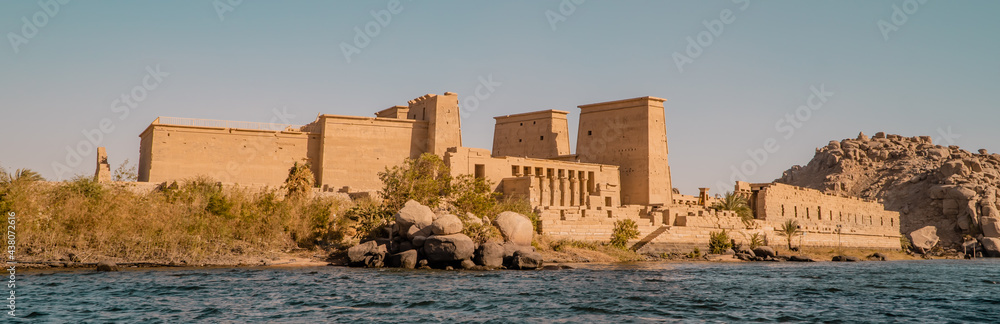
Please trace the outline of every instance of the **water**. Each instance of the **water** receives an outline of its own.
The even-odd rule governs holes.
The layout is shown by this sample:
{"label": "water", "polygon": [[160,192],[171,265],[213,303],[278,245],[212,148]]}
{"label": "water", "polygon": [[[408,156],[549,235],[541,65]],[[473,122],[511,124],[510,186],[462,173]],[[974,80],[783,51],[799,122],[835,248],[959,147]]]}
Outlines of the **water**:
{"label": "water", "polygon": [[928,261],[794,264],[790,263],[671,263],[628,265],[579,265],[578,269],[554,271],[495,271],[491,272],[378,270],[325,267],[286,269],[186,269],[130,270],[114,273],[79,272],[29,273],[19,277],[17,306],[21,322],[302,322],[311,323],[332,322],[369,323],[483,322],[490,323],[515,322],[811,322],[856,323],[863,322],[1000,323],[1000,260],[957,261]]}

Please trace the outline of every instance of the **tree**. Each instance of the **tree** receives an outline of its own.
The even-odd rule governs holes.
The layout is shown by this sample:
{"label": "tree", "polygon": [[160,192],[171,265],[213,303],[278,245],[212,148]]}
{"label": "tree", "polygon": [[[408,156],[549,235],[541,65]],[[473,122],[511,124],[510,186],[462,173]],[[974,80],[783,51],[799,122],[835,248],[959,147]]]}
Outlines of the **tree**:
{"label": "tree", "polygon": [[795,220],[789,219],[783,224],[778,233],[780,235],[786,237],[789,249],[792,250],[792,241],[794,236],[802,233],[801,229]]}
{"label": "tree", "polygon": [[129,160],[126,159],[118,166],[114,172],[113,177],[113,181],[119,182],[124,181],[129,181],[133,182],[137,180],[137,169],[135,165],[131,165]]}
{"label": "tree", "polygon": [[632,219],[624,219],[616,222],[613,231],[610,243],[613,246],[621,249],[625,249],[628,241],[639,237],[638,225]]}
{"label": "tree", "polygon": [[0,167],[0,183],[6,184],[10,184],[16,182],[27,182],[46,181],[41,175],[34,171],[29,169],[18,169],[13,173],[9,173],[4,170]]}
{"label": "tree", "polygon": [[749,227],[753,224],[753,218],[754,220],[753,212],[749,206],[747,199],[741,195],[731,192],[727,192],[723,199],[713,204],[711,208],[718,210],[734,211],[742,219],[743,223]]}
{"label": "tree", "polygon": [[300,165],[297,161],[290,169],[288,177],[286,179],[284,186],[287,191],[286,197],[295,198],[308,197],[314,182],[314,176],[308,163]]}
{"label": "tree", "polygon": [[450,193],[452,180],[449,169],[440,156],[430,153],[425,153],[416,159],[407,159],[403,165],[385,169],[385,171],[379,173],[379,177],[383,184],[383,189],[379,192],[388,210],[399,210],[409,200],[414,200],[426,206],[433,208],[438,206],[442,197],[447,197]]}

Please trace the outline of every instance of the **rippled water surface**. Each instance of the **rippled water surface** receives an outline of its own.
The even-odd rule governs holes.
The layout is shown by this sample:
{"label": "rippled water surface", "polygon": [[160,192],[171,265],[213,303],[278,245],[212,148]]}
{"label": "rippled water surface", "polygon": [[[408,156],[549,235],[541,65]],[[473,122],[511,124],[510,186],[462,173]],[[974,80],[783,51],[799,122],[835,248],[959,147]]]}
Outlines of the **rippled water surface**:
{"label": "rippled water surface", "polygon": [[18,278],[18,322],[392,322],[412,323],[429,322],[653,322],[817,322],[850,323],[867,322],[1000,323],[1000,260],[983,261],[933,261],[793,264],[789,263],[687,263],[623,265],[579,265],[578,269],[555,271],[496,271],[492,272],[375,270],[328,267],[285,269],[221,269],[131,270],[114,273],[76,272],[28,273]]}

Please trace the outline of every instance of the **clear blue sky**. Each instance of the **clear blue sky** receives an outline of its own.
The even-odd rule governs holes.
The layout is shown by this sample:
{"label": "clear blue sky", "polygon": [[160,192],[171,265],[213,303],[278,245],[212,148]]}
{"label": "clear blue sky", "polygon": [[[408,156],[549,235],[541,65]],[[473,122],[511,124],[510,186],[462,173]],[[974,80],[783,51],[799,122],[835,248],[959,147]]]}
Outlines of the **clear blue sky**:
{"label": "clear blue sky", "polygon": [[[428,93],[457,92],[464,103],[484,77],[499,83],[474,112],[464,111],[463,127],[465,146],[491,148],[493,116],[547,109],[571,110],[570,124],[575,138],[578,105],[641,96],[664,97],[674,185],[689,194],[730,180],[733,167],[746,166],[749,181],[770,182],[792,165],[806,163],[827,141],[883,131],[909,136],[926,135],[973,150],[984,148],[1000,153],[1000,96],[1000,1],[972,1],[903,1],[751,1],[745,9],[743,1],[586,1],[569,10],[570,1],[403,1],[390,20],[348,64],[341,43],[354,45],[355,29],[376,21],[369,11],[385,10],[389,1],[243,1],[229,10],[207,1],[79,1],[43,8],[35,1],[0,2],[0,28],[5,40],[0,46],[0,164],[8,169],[32,168],[50,179],[60,178],[52,163],[68,164],[66,146],[75,147],[107,117],[115,128],[99,142],[108,148],[113,169],[126,158],[138,162],[139,135],[157,115],[266,122],[279,120],[272,111],[285,109],[292,124],[307,124],[319,113],[369,116],[376,111]],[[166,76],[137,93],[145,96],[124,119],[116,99],[136,89],[157,65]],[[788,122],[776,123],[808,102],[813,86],[834,93],[816,109],[792,118],[800,127],[786,140]],[[686,55],[689,37],[697,43],[699,35],[706,46],[680,71],[674,53]],[[94,173],[93,151],[61,178]],[[761,149],[770,137],[778,147],[765,161],[755,163],[746,151]],[[729,21],[708,44],[709,25],[721,15]],[[880,19],[890,26],[887,40],[879,26]]]}

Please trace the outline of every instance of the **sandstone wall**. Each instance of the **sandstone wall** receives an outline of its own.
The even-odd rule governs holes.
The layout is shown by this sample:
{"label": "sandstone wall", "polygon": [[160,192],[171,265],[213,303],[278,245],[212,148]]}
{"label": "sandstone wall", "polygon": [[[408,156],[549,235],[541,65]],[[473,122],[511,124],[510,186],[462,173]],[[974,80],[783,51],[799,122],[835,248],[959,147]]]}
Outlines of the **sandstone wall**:
{"label": "sandstone wall", "polygon": [[581,162],[606,164],[619,166],[621,171],[622,197],[624,204],[647,205],[659,204],[668,205],[672,203],[672,189],[668,163],[668,152],[663,103],[664,99],[649,97],[638,98],[579,106],[581,110],[579,133],[577,144],[577,154]]}
{"label": "sandstone wall", "polygon": [[322,140],[320,144],[320,154],[322,158],[318,166],[320,171],[319,182],[323,187],[334,189],[349,187],[351,191],[377,190],[383,187],[377,175],[386,168],[402,164],[408,158],[416,158],[427,150],[428,122],[408,119],[386,118],[374,118],[328,115],[320,115],[319,122],[322,126]]}
{"label": "sandstone wall", "polygon": [[319,142],[320,135],[303,132],[239,129],[233,128],[169,125],[153,123],[141,135],[139,181],[158,182],[180,180],[202,175],[211,177],[221,182],[254,185],[260,184],[279,185],[284,182],[293,163],[311,163],[316,156],[309,153],[310,146],[315,148]]}
{"label": "sandstone wall", "polygon": [[548,110],[536,112],[496,117],[492,156],[530,157],[535,158],[551,158],[571,154],[567,116],[568,112],[555,110]]}
{"label": "sandstone wall", "polygon": [[895,239],[895,246],[899,246],[900,226],[898,212],[887,211],[881,203],[856,198],[844,197],[826,194],[816,190],[780,184],[773,184],[761,189],[756,195],[757,217],[778,229],[786,220],[795,220],[808,235],[814,233],[835,233],[841,225],[841,233],[862,235],[891,237]]}

